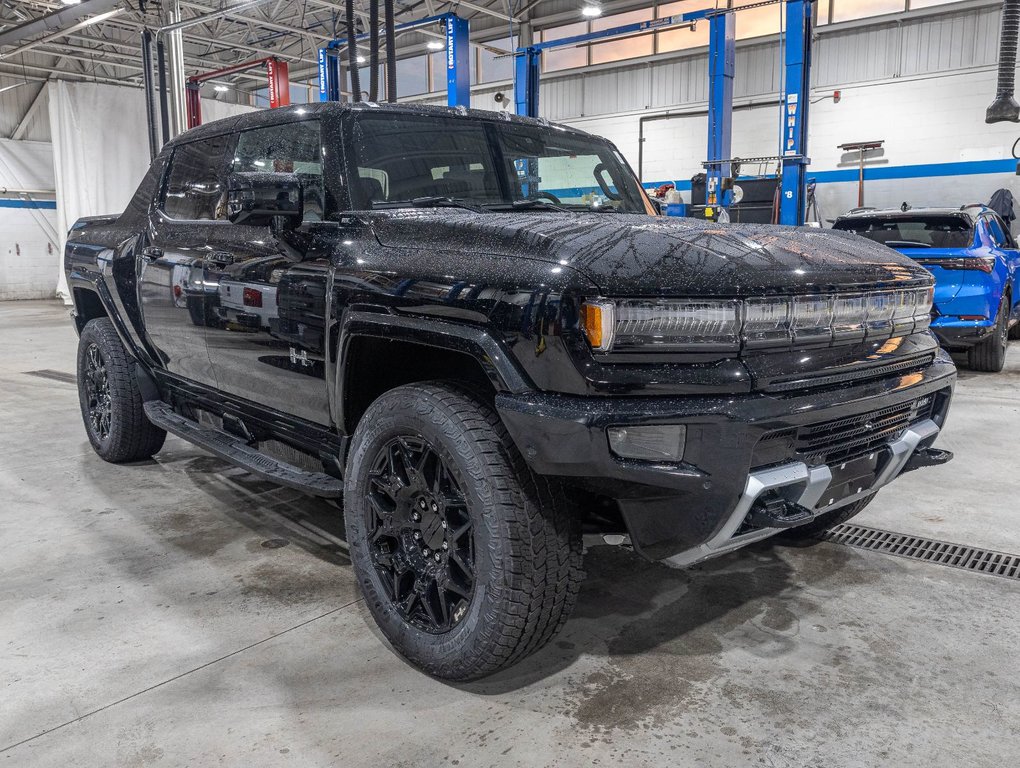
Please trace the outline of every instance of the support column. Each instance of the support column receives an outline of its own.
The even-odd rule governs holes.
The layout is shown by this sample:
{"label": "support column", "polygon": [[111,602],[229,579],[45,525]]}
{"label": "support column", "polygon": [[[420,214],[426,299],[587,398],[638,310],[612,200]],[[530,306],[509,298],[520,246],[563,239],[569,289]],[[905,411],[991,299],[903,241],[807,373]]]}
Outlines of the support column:
{"label": "support column", "polygon": [[730,177],[732,165],[728,161],[732,156],[733,85],[735,69],[735,13],[729,12],[710,16],[708,134],[707,205],[726,207],[731,203],[732,190],[722,190],[722,179]]}
{"label": "support column", "polygon": [[787,0],[785,7],[786,20],[785,79],[786,89],[781,102],[783,129],[781,171],[780,224],[800,226],[805,221],[806,170],[810,161],[808,157],[808,109],[810,101],[810,78],[812,19],[812,0]]}
{"label": "support column", "polygon": [[453,107],[461,106],[470,107],[470,64],[469,21],[451,14],[446,17],[446,53],[448,106]]}
{"label": "support column", "polygon": [[514,86],[515,112],[519,115],[537,118],[539,105],[539,84],[541,57],[541,51],[535,47],[529,46],[515,56],[515,73]]}

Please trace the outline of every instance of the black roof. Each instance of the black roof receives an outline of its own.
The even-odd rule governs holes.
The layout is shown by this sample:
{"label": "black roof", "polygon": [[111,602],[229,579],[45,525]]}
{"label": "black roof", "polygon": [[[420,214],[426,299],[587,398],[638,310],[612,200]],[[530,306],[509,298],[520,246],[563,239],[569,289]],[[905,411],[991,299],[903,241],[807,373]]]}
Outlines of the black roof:
{"label": "black roof", "polygon": [[307,115],[338,114],[348,111],[365,112],[381,112],[452,117],[476,120],[500,121],[528,125],[549,127],[587,137],[600,138],[566,125],[552,123],[546,120],[524,117],[504,111],[495,111],[458,107],[454,108],[419,104],[398,104],[362,102],[354,103],[316,102],[255,111],[203,124],[181,134],[168,142],[168,146],[210,136],[269,125],[296,121],[302,119]]}
{"label": "black roof", "polygon": [[880,209],[860,209],[839,216],[837,220],[880,218],[884,219],[903,218],[910,218],[920,216],[955,216],[967,218],[971,223],[975,222],[978,216],[982,213],[991,210],[986,206],[980,203],[956,208],[946,207],[919,207],[909,208],[905,211],[900,208]]}

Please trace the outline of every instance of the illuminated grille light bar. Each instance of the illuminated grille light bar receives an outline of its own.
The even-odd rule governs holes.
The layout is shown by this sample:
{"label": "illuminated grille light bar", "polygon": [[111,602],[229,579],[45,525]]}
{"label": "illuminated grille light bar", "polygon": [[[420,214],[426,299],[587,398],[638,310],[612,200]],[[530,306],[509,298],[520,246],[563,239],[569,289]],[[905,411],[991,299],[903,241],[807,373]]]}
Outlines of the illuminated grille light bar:
{"label": "illuminated grille light bar", "polygon": [[849,343],[866,339],[886,339],[926,330],[930,322],[933,288],[925,288],[839,295],[751,298],[746,300],[708,299],[593,301],[582,305],[583,329],[595,351],[736,351],[742,348],[775,348]]}

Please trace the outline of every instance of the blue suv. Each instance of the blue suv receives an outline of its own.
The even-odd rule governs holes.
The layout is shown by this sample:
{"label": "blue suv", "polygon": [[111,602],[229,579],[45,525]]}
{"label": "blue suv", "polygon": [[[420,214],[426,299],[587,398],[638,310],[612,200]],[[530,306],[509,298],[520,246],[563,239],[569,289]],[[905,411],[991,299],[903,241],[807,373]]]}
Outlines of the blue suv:
{"label": "blue suv", "polygon": [[929,269],[936,279],[933,313],[931,326],[943,347],[953,351],[967,351],[969,368],[980,371],[997,372],[1003,368],[1009,338],[1020,338],[1020,293],[1017,289],[1017,273],[1020,266],[1020,251],[1008,228],[997,214],[985,206],[966,206],[962,208],[928,208],[884,210],[871,209],[855,211],[837,219],[832,228],[854,233],[891,247]]}

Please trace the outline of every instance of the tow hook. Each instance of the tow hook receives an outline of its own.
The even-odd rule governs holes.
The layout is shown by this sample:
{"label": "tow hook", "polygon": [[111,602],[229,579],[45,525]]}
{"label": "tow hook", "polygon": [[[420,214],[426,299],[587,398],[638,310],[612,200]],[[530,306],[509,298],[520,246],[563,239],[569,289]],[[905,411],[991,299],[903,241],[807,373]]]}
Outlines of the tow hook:
{"label": "tow hook", "polygon": [[776,496],[771,498],[762,498],[757,501],[751,511],[748,520],[752,525],[762,528],[791,528],[807,522],[814,517],[814,513],[802,506],[781,497]]}
{"label": "tow hook", "polygon": [[902,470],[901,474],[922,468],[941,465],[946,463],[954,458],[954,454],[950,451],[932,448],[921,448],[913,453]]}

